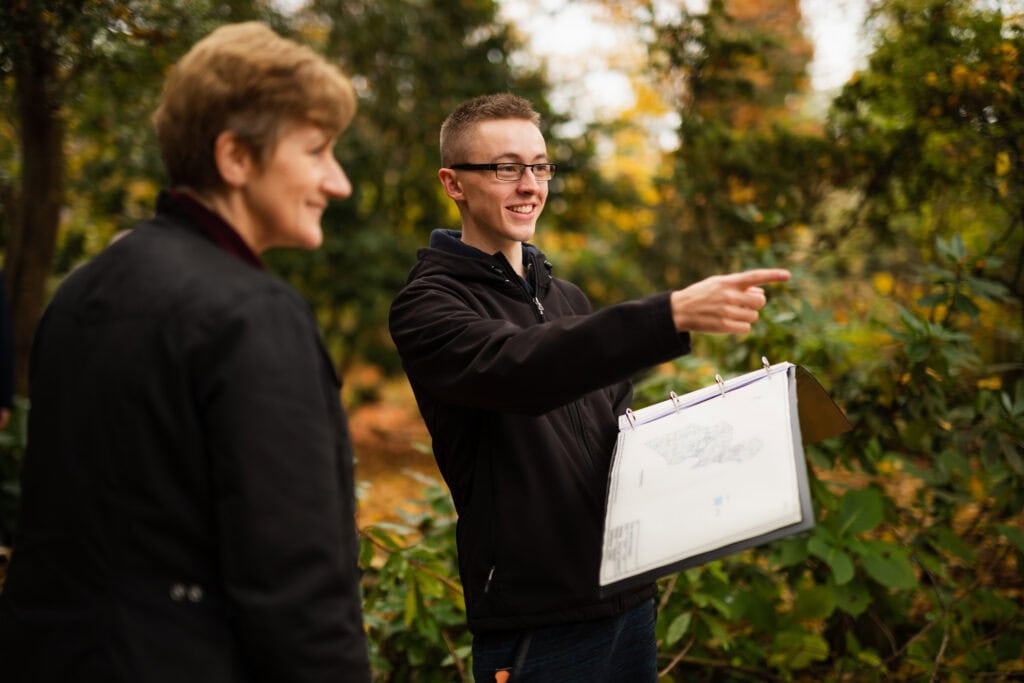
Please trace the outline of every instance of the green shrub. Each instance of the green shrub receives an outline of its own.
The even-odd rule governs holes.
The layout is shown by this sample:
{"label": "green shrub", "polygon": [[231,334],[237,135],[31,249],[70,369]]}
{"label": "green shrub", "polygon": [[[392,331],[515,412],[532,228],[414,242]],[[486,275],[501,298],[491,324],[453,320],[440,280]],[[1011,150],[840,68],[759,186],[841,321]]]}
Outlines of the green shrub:
{"label": "green shrub", "polygon": [[371,662],[379,680],[421,682],[470,680],[469,662],[471,641],[466,626],[465,604],[459,580],[455,542],[455,513],[448,491],[436,482],[416,473],[409,473],[424,483],[423,511],[415,514],[403,514],[405,524],[381,523],[362,529],[360,564],[363,568],[364,613],[370,644]]}

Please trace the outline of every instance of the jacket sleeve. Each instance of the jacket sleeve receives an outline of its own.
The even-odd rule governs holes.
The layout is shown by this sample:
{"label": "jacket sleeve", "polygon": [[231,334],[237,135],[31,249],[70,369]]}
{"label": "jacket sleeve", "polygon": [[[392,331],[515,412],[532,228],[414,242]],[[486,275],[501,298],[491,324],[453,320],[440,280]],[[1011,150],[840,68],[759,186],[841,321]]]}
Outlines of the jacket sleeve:
{"label": "jacket sleeve", "polygon": [[254,680],[281,682],[369,681],[369,671],[358,578],[351,449],[337,391],[339,387],[320,345],[313,318],[294,292],[277,292],[251,297],[233,310],[229,324],[219,325],[208,350],[200,401],[214,488],[221,572],[242,654]]}
{"label": "jacket sleeve", "polygon": [[668,293],[614,305],[593,313],[565,316],[539,324],[521,326],[502,318],[486,317],[457,292],[434,283],[414,281],[401,292],[391,307],[390,330],[411,381],[440,400],[456,404],[501,411],[538,415],[577,399],[588,392],[628,378],[636,372],[689,352],[689,336],[677,332],[672,323]]}

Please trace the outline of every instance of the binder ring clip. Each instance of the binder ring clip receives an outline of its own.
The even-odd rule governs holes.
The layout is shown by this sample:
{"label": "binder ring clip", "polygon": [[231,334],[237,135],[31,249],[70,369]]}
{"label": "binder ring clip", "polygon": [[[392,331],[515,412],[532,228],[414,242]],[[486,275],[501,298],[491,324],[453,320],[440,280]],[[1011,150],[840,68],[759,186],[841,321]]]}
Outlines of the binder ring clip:
{"label": "binder ring clip", "polygon": [[631,429],[636,430],[636,417],[631,409],[627,408],[625,412],[625,416],[630,425]]}
{"label": "binder ring clip", "polygon": [[771,373],[770,371],[771,365],[765,355],[761,357],[762,364],[767,376],[770,378]]}
{"label": "binder ring clip", "polygon": [[725,397],[725,387],[723,378],[718,374],[715,375],[715,380],[718,385],[720,393],[723,398]]}
{"label": "binder ring clip", "polygon": [[674,407],[675,412],[679,412],[681,405],[680,400],[678,396],[674,391],[670,391],[669,395]]}

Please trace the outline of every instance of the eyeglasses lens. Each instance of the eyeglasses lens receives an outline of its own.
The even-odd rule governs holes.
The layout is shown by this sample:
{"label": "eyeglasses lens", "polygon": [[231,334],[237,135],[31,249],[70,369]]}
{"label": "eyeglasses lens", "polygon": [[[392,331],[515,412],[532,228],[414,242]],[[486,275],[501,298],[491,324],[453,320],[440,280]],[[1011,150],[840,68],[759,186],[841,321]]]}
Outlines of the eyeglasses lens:
{"label": "eyeglasses lens", "polygon": [[516,164],[502,164],[497,166],[496,171],[497,178],[501,180],[515,181],[521,179],[527,168],[531,169],[536,180],[541,181],[549,180],[553,177],[555,165],[551,164],[536,164],[532,165]]}

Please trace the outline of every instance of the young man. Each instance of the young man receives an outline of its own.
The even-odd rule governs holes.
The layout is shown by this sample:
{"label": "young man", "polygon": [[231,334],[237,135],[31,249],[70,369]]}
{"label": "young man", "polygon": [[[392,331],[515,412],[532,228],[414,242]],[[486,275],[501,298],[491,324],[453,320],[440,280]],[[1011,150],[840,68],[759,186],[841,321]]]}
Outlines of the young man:
{"label": "young man", "polygon": [[712,277],[680,290],[608,307],[595,313],[578,287],[552,276],[553,266],[530,244],[556,167],[548,158],[536,111],[522,98],[503,94],[475,98],[459,106],[442,125],[439,180],[460,211],[462,231],[435,231],[391,309],[390,328],[430,433],[438,465],[451,491],[459,515],[458,547],[477,681],[493,681],[499,671],[511,671],[513,680],[590,681],[655,681],[656,673],[654,585],[599,598],[597,582],[607,479],[619,416],[631,405],[631,374],[689,352],[689,332],[742,333],[749,331],[766,299],[760,284],[787,280],[786,270],[762,270]]}
{"label": "young man", "polygon": [[359,592],[351,448],[334,369],[320,342],[314,317],[297,292],[263,269],[260,254],[273,247],[315,248],[322,242],[321,215],[330,200],[349,196],[351,184],[333,154],[334,142],[354,115],[355,97],[349,80],[317,54],[255,22],[221,27],[196,44],[171,71],[154,121],[171,185],[157,200],[156,214],[68,276],[51,301],[36,334],[32,354],[31,407],[20,526],[0,607],[0,673],[10,683],[203,682],[211,683],[369,681],[370,675]]}

